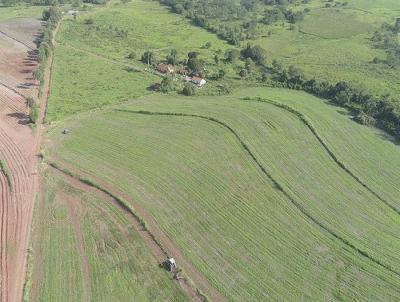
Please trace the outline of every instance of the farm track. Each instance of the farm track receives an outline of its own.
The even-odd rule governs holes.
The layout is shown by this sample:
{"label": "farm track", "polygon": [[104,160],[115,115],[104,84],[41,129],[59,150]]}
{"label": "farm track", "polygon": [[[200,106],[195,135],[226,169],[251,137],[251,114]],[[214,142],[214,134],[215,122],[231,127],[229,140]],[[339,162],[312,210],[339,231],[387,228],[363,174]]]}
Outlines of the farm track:
{"label": "farm track", "polygon": [[217,119],[212,117],[193,114],[176,113],[168,112],[135,111],[133,110],[123,110],[115,109],[117,111],[135,114],[161,116],[184,117],[198,118],[215,123],[229,131],[238,141],[242,147],[254,163],[267,178],[273,183],[277,190],[281,192],[303,215],[315,225],[343,244],[350,248],[358,254],[373,262],[383,268],[399,277],[400,277],[400,273],[389,266],[360,249],[343,237],[339,235],[334,231],[314,217],[299,203],[285,189],[261,163],[236,131],[229,125]]}
{"label": "farm track", "polygon": [[[157,259],[158,263],[163,263],[166,259],[172,255],[178,258],[179,263],[184,263],[185,272],[191,277],[197,286],[196,281],[199,281],[202,277],[191,267],[189,265],[183,258],[179,252],[166,242],[166,238],[162,234],[153,224],[151,230],[143,227],[140,219],[135,212],[122,204],[118,196],[123,196],[125,199],[130,200],[120,192],[116,192],[116,189],[107,187],[107,189],[103,189],[96,185],[91,184],[79,175],[81,171],[76,174],[65,168],[61,167],[57,164],[49,163],[49,167],[60,175],[67,183],[76,188],[96,195],[112,204],[123,213],[124,213],[128,220],[142,238],[153,255]],[[182,289],[191,301],[200,302],[204,301],[202,294],[198,292],[190,283],[188,279],[180,277],[181,278],[173,278],[180,285]],[[222,296],[210,287],[208,287],[208,293],[213,301],[228,301]],[[139,212],[142,216],[144,214],[143,209],[138,209],[135,204],[135,210]],[[202,280],[203,289],[206,281]]]}
{"label": "farm track", "polygon": [[267,103],[282,109],[294,115],[301,120],[302,123],[307,127],[329,156],[340,168],[381,202],[382,202],[397,214],[400,215],[400,210],[394,206],[388,201],[382,197],[365,183],[362,179],[353,173],[334,153],[320,135],[312,124],[306,117],[303,113],[287,105],[284,105],[273,100],[264,99],[266,100],[258,100],[256,102]]}

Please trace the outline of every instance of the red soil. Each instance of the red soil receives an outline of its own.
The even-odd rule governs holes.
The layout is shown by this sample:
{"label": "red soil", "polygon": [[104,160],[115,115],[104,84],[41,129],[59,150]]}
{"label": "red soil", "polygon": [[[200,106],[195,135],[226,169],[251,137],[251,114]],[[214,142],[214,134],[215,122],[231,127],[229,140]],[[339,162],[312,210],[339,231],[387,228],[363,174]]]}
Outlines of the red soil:
{"label": "red soil", "polygon": [[[0,302],[7,302],[21,301],[24,278],[27,251],[36,189],[38,182],[36,174],[37,166],[38,137],[33,132],[28,124],[28,114],[24,97],[29,96],[37,97],[37,84],[32,78],[32,70],[36,67],[35,54],[29,46],[20,41],[14,40],[12,36],[0,32],[0,158],[8,167],[11,185],[3,173],[0,173],[0,287]],[[38,32],[40,28],[31,28],[31,32]]]}

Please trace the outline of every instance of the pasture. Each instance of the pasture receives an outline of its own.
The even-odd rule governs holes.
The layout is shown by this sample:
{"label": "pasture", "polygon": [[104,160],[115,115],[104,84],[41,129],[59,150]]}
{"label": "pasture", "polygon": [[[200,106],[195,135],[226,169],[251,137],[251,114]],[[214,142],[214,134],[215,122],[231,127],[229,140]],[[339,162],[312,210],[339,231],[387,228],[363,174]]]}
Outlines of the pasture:
{"label": "pasture", "polygon": [[383,22],[393,22],[396,16],[396,11],[392,9],[395,2],[384,0],[375,6],[375,1],[349,1],[347,6],[327,8],[312,8],[310,12],[306,14],[304,20],[295,25],[294,30],[289,30],[287,24],[282,25],[278,24],[264,27],[265,33],[272,33],[259,38],[253,42],[260,45],[268,52],[268,58],[270,62],[275,59],[280,61],[285,65],[293,65],[299,67],[309,77],[334,83],[345,80],[363,88],[373,94],[384,94],[388,93],[395,95],[399,93],[400,75],[397,69],[393,69],[381,63],[373,64],[372,60],[376,57],[383,60],[386,56],[384,50],[375,48],[371,40],[374,31],[379,29]]}
{"label": "pasture", "polygon": [[[85,114],[65,120],[62,127],[67,125],[72,131],[68,137],[60,136],[61,124],[49,131],[46,155],[50,160],[74,166],[124,192],[149,213],[149,226],[157,224],[216,289],[232,301],[273,299],[284,300],[392,300],[399,294],[398,274],[400,267],[395,236],[398,232],[399,215],[341,168],[330,156],[315,136],[297,116],[272,104],[241,98],[262,93],[264,98],[282,95],[302,109],[307,98],[304,94],[277,90],[268,91],[249,89],[246,93],[225,97],[200,97],[192,98],[151,96],[100,112]],[[386,201],[395,208],[400,205],[395,197],[398,192],[393,182],[383,188],[373,187],[380,194],[387,191]],[[332,122],[342,115],[321,102],[320,109]],[[354,171],[369,185],[378,174],[363,174],[364,168],[360,167]],[[382,144],[388,161],[399,157],[392,145]],[[342,150],[340,157],[346,165],[357,155]],[[382,140],[365,127],[364,134],[378,145]],[[356,126],[351,121],[334,127],[342,127],[340,134],[345,136],[347,129]],[[172,115],[147,114],[145,111],[176,114]],[[395,169],[390,169],[391,176],[400,177]],[[338,132],[329,135],[331,144],[334,134],[339,141]],[[360,165],[360,161],[353,161],[350,168]],[[317,112],[311,118],[319,117]]]}
{"label": "pasture", "polygon": [[24,17],[36,17],[40,18],[43,10],[43,7],[37,6],[24,6],[20,5],[22,6],[4,7],[0,7],[0,21],[4,21],[4,20],[17,18]]}
{"label": "pasture", "polygon": [[[215,52],[219,50],[223,51],[230,46],[212,34],[200,28],[192,26],[188,20],[179,15],[170,13],[166,7],[162,6],[155,1],[148,1],[138,0],[126,4],[116,3],[109,9],[97,12],[93,14],[80,16],[76,21],[72,19],[64,21],[56,40],[61,43],[65,43],[81,49],[88,49],[92,52],[110,57],[114,59],[123,60],[133,51],[136,55],[135,64],[140,64],[139,59],[146,50],[154,51],[158,59],[164,59],[171,49],[176,49],[180,60],[187,58],[187,53],[191,51],[198,51],[203,58],[211,60]],[[120,30],[127,31],[127,36],[119,35]],[[207,42],[212,43],[210,48],[204,47]]]}
{"label": "pasture", "polygon": [[[124,5],[118,3],[113,5],[108,10],[100,10],[79,16],[77,20],[67,19],[61,23],[60,30],[56,38],[57,44],[53,69],[52,84],[48,110],[46,117],[47,121],[59,120],[66,116],[116,103],[151,93],[148,88],[155,83],[161,81],[161,78],[144,70],[147,66],[140,62],[140,58],[143,52],[149,49],[154,51],[158,60],[163,60],[172,48],[176,48],[180,60],[184,59],[189,51],[198,51],[201,57],[212,62],[213,55],[218,52],[221,57],[228,45],[212,34],[202,29],[191,26],[187,20],[177,15],[169,13],[167,9],[154,2],[146,1],[135,1]],[[126,38],[117,37],[115,29],[126,30],[128,34]],[[127,55],[133,51],[136,55],[136,59],[126,59]],[[209,63],[209,71],[219,67]],[[211,48],[203,48],[207,42],[211,42]],[[92,25],[85,24],[88,19],[94,20]]]}
{"label": "pasture", "polygon": [[159,77],[146,72],[135,71],[126,66],[118,64],[103,58],[99,57],[71,48],[60,45],[56,49],[53,70],[51,92],[46,120],[50,121],[61,119],[65,116],[88,110],[102,107],[106,105],[116,103],[150,93],[147,89],[153,83],[159,81]]}
{"label": "pasture", "polygon": [[[189,51],[198,51],[210,70],[219,69],[224,63],[212,62],[215,55],[222,57],[229,45],[154,1],[137,0],[126,4],[114,3],[108,8],[65,19],[61,25],[56,46],[47,118],[52,123],[48,129],[43,153],[46,160],[72,169],[90,179],[122,194],[145,217],[146,227],[159,230],[163,241],[173,245],[182,254],[184,271],[197,272],[217,291],[230,301],[395,301],[399,295],[400,258],[398,237],[400,217],[399,188],[400,177],[398,147],[382,132],[356,124],[345,110],[332,106],[328,102],[298,91],[256,87],[244,88],[250,81],[242,80],[233,94],[218,97],[201,95],[211,92],[207,88],[194,97],[154,94],[147,88],[161,78],[148,71],[139,58],[144,51],[153,50],[160,61],[175,47],[182,61]],[[160,270],[122,213],[103,200],[75,188],[47,170],[44,175],[45,188],[41,202],[52,215],[38,232],[41,236],[39,253],[46,258],[34,296],[52,300],[71,290],[76,300],[93,298],[106,301],[114,298],[124,300],[138,292],[143,300],[160,291],[149,290],[154,287],[165,293],[150,298],[157,301],[165,295],[173,300],[183,299],[172,281]],[[394,17],[391,0],[380,0],[379,9],[372,3],[353,0],[346,7],[321,9],[319,1],[311,1],[309,14],[292,31],[279,24],[263,27],[272,33],[252,42],[262,45],[267,51],[267,60],[280,59],[284,64],[298,66],[309,76],[332,82],[347,80],[365,87],[373,93],[398,92],[400,81],[398,70],[370,63],[375,56],[383,57],[385,52],[373,48],[369,37],[384,21]],[[147,256],[143,267],[134,261],[121,268],[127,253]],[[58,273],[65,268],[69,282],[57,288]],[[98,241],[110,247],[104,259],[97,254]],[[118,266],[109,287],[104,272]],[[126,295],[120,289],[131,286],[131,273],[139,279]],[[207,296],[212,288],[195,283]],[[239,81],[232,76],[233,67],[223,81]],[[62,253],[57,250],[62,239],[68,247]],[[121,247],[105,241],[117,237]],[[71,130],[68,135],[60,134],[65,127]],[[58,222],[55,227],[49,223],[55,218]],[[110,216],[100,219],[103,212]],[[126,58],[133,51],[134,58]],[[115,231],[115,224],[123,227]]]}
{"label": "pasture", "polygon": [[87,192],[75,182],[71,182],[54,169],[48,168],[43,174],[43,183],[45,187],[40,196],[36,218],[37,222],[36,243],[34,257],[35,268],[33,275],[31,294],[31,301],[133,301],[185,301],[187,300],[169,274],[159,267],[157,261],[154,257],[125,212],[112,203],[107,196],[99,196],[93,192]]}

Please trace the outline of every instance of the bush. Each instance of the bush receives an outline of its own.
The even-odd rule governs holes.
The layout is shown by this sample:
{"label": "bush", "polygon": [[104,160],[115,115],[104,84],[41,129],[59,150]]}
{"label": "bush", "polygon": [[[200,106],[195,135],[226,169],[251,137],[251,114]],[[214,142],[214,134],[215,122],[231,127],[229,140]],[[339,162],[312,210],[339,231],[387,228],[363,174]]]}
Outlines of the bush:
{"label": "bush", "polygon": [[166,76],[162,81],[160,85],[160,91],[164,93],[166,93],[174,91],[176,87],[174,79],[172,76]]}
{"label": "bush", "polygon": [[39,116],[39,107],[37,105],[33,106],[30,110],[29,119],[30,119],[30,123],[35,124],[36,124],[37,121]]}
{"label": "bush", "polygon": [[182,89],[182,94],[186,95],[187,96],[192,96],[196,94],[196,88],[193,84],[187,83],[184,86],[183,91]]}

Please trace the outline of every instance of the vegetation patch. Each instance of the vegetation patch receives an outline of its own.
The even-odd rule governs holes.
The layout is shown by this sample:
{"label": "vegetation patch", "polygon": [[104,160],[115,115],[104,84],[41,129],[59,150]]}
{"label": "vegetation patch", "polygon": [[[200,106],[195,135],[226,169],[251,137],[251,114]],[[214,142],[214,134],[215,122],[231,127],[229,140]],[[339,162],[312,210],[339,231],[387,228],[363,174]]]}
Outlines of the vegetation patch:
{"label": "vegetation patch", "polygon": [[5,161],[4,160],[0,160],[0,170],[2,174],[3,174],[6,179],[9,186],[11,187],[12,185],[11,177],[9,173],[8,167]]}
{"label": "vegetation patch", "polygon": [[323,38],[331,39],[350,38],[350,37],[371,31],[373,28],[370,24],[357,20],[357,15],[347,10],[331,8],[333,9],[322,9],[314,10],[308,14],[300,24],[300,30],[305,33],[317,36]]}

